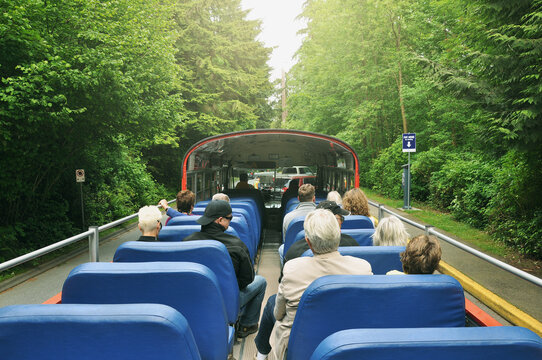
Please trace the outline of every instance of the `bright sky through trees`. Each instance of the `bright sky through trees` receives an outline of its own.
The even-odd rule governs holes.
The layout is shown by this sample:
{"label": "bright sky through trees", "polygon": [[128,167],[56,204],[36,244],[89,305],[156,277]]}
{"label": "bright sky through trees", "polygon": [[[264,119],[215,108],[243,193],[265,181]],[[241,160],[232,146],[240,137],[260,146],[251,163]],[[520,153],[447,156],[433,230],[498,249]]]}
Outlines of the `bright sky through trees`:
{"label": "bright sky through trees", "polygon": [[302,35],[297,35],[298,30],[304,27],[304,23],[295,18],[300,14],[304,0],[242,0],[242,9],[252,9],[248,16],[249,19],[260,19],[263,21],[262,30],[259,40],[263,41],[267,47],[274,47],[274,48],[269,64],[273,69],[271,75],[271,80],[280,78],[282,69],[288,71],[295,62],[293,56],[301,44]]}

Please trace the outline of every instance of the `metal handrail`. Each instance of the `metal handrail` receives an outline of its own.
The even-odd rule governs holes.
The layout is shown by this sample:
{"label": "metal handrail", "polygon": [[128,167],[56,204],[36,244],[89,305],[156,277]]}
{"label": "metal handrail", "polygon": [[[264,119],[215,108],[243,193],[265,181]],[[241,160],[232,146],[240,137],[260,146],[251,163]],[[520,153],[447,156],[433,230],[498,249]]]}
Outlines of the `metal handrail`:
{"label": "metal handrail", "polygon": [[390,210],[385,208],[384,205],[369,201],[369,204],[378,208],[379,221],[383,216],[384,211],[385,212],[395,216],[402,221],[422,230],[424,230],[427,235],[434,235],[438,238],[447,242],[454,246],[459,248],[490,263],[523,279],[542,287],[542,279],[514,267],[466,245],[434,230],[434,226],[430,225],[422,225],[413,221]]}
{"label": "metal handrail", "polygon": [[[7,261],[0,264],[0,272],[19,265],[64,247],[88,237],[89,241],[89,256],[90,262],[95,262],[99,261],[99,232],[118,226],[137,217],[138,213],[136,213],[101,226],[92,226],[85,232],[76,235],[39,249],[29,253]],[[168,201],[168,204],[175,201],[175,199]],[[157,208],[162,208],[159,204]]]}

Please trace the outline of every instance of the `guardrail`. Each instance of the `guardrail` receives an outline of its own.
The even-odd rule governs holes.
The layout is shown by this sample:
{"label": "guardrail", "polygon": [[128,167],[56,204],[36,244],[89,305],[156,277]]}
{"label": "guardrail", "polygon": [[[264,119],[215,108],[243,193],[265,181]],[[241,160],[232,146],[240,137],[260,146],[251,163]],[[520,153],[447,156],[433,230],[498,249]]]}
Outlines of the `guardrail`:
{"label": "guardrail", "polygon": [[[127,222],[137,217],[138,213],[136,213],[101,226],[91,226],[88,231],[79,234],[26,254],[0,264],[0,272],[19,265],[64,247],[88,237],[89,243],[89,258],[90,262],[99,262],[99,232],[113,228]],[[173,203],[176,200],[172,200],[167,203]],[[159,204],[158,208],[162,208]]]}
{"label": "guardrail", "polygon": [[378,216],[379,220],[387,213],[395,216],[405,223],[425,231],[426,235],[433,235],[440,239],[445,241],[469,253],[482,259],[523,279],[542,287],[542,279],[539,278],[503,262],[479,251],[434,230],[434,226],[428,225],[423,225],[419,224],[384,207],[384,205],[369,201],[369,204],[378,208]]}

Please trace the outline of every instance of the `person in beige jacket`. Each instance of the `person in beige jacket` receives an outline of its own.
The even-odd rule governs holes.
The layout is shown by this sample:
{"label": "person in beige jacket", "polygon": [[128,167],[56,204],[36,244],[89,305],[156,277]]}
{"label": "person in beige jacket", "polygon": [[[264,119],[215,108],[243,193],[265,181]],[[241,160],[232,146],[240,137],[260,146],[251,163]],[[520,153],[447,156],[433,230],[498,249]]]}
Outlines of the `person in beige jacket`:
{"label": "person in beige jacket", "polygon": [[[267,347],[271,346],[270,359],[282,360],[286,353],[290,333],[301,296],[307,287],[317,278],[327,275],[372,275],[371,265],[365,260],[349,256],[342,256],[337,250],[340,240],[340,230],[337,220],[331,211],[324,209],[317,209],[306,216],[304,227],[307,242],[314,255],[313,257],[303,257],[292,259],[285,264],[283,271],[283,277],[278,290],[273,313],[275,321]],[[259,345],[266,342],[259,333],[256,339],[259,359],[265,358],[265,346]],[[263,325],[264,315],[262,315],[260,331]],[[269,301],[265,311],[271,309]]]}

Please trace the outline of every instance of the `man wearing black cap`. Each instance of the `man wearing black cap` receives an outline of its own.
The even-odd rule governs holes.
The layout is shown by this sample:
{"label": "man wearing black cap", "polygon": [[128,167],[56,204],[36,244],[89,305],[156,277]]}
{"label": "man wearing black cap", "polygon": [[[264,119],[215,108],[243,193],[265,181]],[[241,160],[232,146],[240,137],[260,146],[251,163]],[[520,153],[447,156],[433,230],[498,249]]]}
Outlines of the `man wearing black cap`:
{"label": "man wearing black cap", "polygon": [[257,331],[261,305],[265,293],[266,285],[266,280],[262,276],[254,274],[254,269],[249,254],[248,248],[238,237],[225,233],[233,217],[232,213],[232,209],[229,203],[223,200],[213,200],[207,206],[202,217],[196,220],[201,225],[201,231],[192,234],[186,237],[183,241],[199,240],[217,240],[225,245],[230,255],[236,275],[240,291],[239,300],[241,308],[241,315],[239,319],[239,328],[237,333],[238,337],[245,337]]}
{"label": "man wearing black cap", "polygon": [[[341,228],[344,221],[344,216],[350,215],[350,212],[340,207],[337,203],[333,201],[326,200],[320,202],[316,208],[317,209],[326,209],[331,211],[335,216],[339,224]],[[305,239],[301,239],[291,245],[286,254],[284,259],[284,263],[288,262],[287,261],[301,256],[309,247]],[[341,234],[340,242],[339,246],[359,246],[356,240],[350,236],[346,234]]]}

